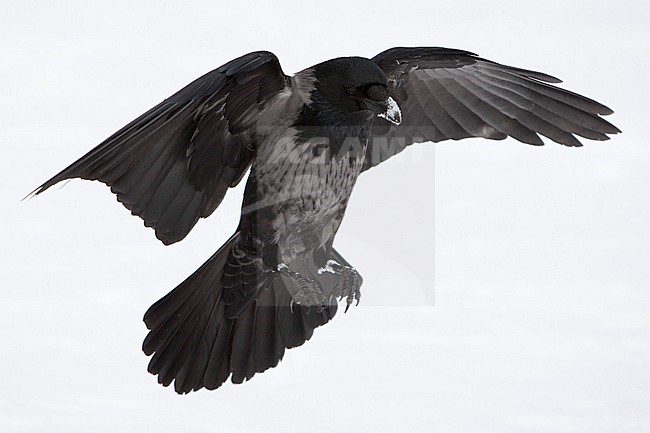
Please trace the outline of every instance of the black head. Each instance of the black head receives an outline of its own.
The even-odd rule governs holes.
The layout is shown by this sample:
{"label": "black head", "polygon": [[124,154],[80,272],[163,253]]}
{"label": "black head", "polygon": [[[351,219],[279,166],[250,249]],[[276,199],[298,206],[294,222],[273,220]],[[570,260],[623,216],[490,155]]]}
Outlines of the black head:
{"label": "black head", "polygon": [[331,110],[342,114],[355,115],[363,115],[370,117],[377,115],[385,116],[390,106],[394,105],[394,101],[389,97],[387,86],[387,77],[381,68],[371,60],[360,57],[344,57],[326,61],[313,67],[314,75],[316,79],[315,86],[321,103],[325,103]]}

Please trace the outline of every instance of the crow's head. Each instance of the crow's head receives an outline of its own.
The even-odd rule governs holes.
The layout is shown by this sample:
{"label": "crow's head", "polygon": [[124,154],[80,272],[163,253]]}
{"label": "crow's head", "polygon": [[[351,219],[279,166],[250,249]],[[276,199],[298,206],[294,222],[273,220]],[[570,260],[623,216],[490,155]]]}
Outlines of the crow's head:
{"label": "crow's head", "polygon": [[401,113],[397,103],[388,95],[387,77],[381,68],[373,61],[360,57],[345,57],[330,60],[314,66],[315,88],[319,95],[319,99],[331,109],[340,113],[352,115],[363,115],[383,117],[395,124],[399,124],[401,120]]}

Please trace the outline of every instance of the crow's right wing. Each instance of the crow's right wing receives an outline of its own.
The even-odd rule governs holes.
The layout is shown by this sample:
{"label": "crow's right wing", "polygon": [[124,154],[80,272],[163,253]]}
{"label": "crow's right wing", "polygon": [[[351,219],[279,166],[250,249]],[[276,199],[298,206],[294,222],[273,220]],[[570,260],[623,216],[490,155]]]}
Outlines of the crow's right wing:
{"label": "crow's right wing", "polygon": [[249,167],[256,151],[251,132],[257,113],[288,84],[275,55],[268,52],[253,52],[231,61],[201,77],[122,128],[84,156],[35,190],[33,194],[39,194],[60,181],[72,178],[98,180],[108,185],[126,207],[144,220],[146,226],[154,228],[157,237],[166,245],[183,239],[200,218],[209,216],[221,202],[228,188],[237,185]]}

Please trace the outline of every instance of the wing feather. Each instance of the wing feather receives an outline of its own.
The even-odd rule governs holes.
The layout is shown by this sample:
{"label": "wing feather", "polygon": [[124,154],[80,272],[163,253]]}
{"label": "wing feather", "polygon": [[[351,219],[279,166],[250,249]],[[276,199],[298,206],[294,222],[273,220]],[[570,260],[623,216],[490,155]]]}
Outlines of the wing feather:
{"label": "wing feather", "polygon": [[[475,112],[479,115],[482,121],[493,126],[503,134],[501,137],[511,136],[522,142],[532,144],[543,144],[538,136],[515,118],[511,116],[508,109],[512,107],[504,99],[487,97],[486,93],[482,89],[463,77],[452,77],[458,84],[458,90],[453,94],[459,99],[463,100],[468,107],[474,107]],[[485,137],[488,138],[497,138],[495,137]]]}
{"label": "wing feather", "polygon": [[577,136],[595,140],[605,140],[620,130],[600,116],[612,114],[611,109],[598,102],[573,92],[557,87],[549,83],[560,83],[559,79],[544,73],[503,65],[480,57],[467,51],[434,47],[402,48],[398,47],[383,52],[372,58],[387,74],[390,94],[401,108],[403,121],[398,127],[383,119],[375,119],[363,170],[374,166],[396,154],[412,143],[430,141],[457,140],[470,137],[480,137],[499,140],[510,136],[522,142],[535,145],[544,145],[539,134],[566,146],[582,146]]}
{"label": "wing feather", "polygon": [[154,228],[157,237],[167,245],[183,239],[200,218],[209,216],[220,203],[229,187],[236,186],[250,166],[255,150],[254,135],[256,115],[286,87],[286,78],[282,71],[277,58],[270,52],[253,52],[234,60],[204,75],[128,124],[85,155],[35,190],[33,194],[39,194],[60,181],[73,178],[98,180],[108,185],[118,198],[133,214],[142,217],[146,226]]}

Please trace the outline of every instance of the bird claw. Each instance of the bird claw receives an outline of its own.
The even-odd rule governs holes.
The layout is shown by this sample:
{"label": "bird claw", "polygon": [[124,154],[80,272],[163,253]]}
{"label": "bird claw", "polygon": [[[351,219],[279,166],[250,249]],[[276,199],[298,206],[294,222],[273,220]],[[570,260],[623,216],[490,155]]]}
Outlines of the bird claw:
{"label": "bird claw", "polygon": [[354,298],[352,295],[348,295],[346,299],[346,307],[344,311],[345,312],[347,312],[354,300],[356,300],[355,306],[358,306],[360,301],[360,286],[358,286],[356,290],[354,292]]}
{"label": "bird claw", "polygon": [[317,307],[322,307],[328,304],[325,294],[317,282],[309,279],[308,282],[303,282],[298,291],[292,296],[292,300],[295,304],[310,307],[314,306]]}
{"label": "bird claw", "polygon": [[361,293],[360,289],[362,281],[360,274],[352,267],[340,264],[333,260],[329,260],[324,268],[319,269],[319,274],[326,272],[334,273],[339,275],[339,280],[329,297],[326,296],[320,284],[316,281],[306,277],[299,273],[294,271],[284,264],[278,265],[277,271],[294,282],[298,286],[298,290],[293,294],[290,304],[290,309],[293,314],[293,305],[298,305],[306,307],[316,307],[317,312],[321,312],[325,308],[330,305],[333,298],[340,300],[346,297],[346,304],[345,313],[356,299],[356,305],[359,305]]}
{"label": "bird claw", "polygon": [[346,313],[352,304],[356,299],[356,305],[359,305],[361,293],[360,291],[361,285],[361,278],[358,272],[352,267],[342,265],[332,260],[328,261],[328,266],[340,275],[340,280],[336,287],[334,288],[333,295],[339,299],[346,298],[346,306],[345,311]]}
{"label": "bird claw", "polygon": [[284,264],[281,264],[277,267],[277,271],[291,280],[298,286],[298,290],[293,294],[290,304],[290,310],[293,314],[293,304],[308,307],[316,307],[317,311],[319,312],[328,305],[326,296],[322,289],[321,285],[316,281],[306,277],[297,272],[294,271]]}

